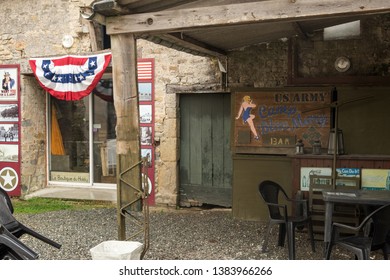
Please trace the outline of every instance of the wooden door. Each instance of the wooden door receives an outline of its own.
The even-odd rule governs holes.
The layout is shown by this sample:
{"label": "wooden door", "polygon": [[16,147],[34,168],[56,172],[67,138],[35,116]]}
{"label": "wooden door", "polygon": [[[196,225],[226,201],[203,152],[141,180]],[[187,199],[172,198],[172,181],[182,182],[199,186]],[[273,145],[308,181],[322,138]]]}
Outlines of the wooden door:
{"label": "wooden door", "polygon": [[181,95],[180,100],[180,149],[181,153],[180,162],[180,206],[199,206],[205,204],[231,207],[232,203],[232,157],[230,147],[230,133],[231,129],[230,114],[230,94],[192,94],[190,95]]}

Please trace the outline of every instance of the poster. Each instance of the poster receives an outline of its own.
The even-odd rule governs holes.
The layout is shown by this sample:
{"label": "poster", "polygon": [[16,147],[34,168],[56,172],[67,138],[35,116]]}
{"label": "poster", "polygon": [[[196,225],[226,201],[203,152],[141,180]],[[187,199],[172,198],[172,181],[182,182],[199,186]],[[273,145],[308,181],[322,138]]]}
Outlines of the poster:
{"label": "poster", "polygon": [[[301,167],[300,189],[303,191],[309,191],[310,185],[310,175],[332,176],[332,169],[330,168],[310,167]],[[326,181],[322,182],[319,182],[319,184],[332,184],[331,179],[321,179]]]}
{"label": "poster", "polygon": [[362,176],[361,181],[362,189],[367,190],[390,190],[390,169],[362,169]]}
{"label": "poster", "polygon": [[17,101],[18,99],[19,78],[18,71],[18,67],[11,67],[13,66],[8,67],[7,65],[1,66],[0,64],[0,77],[2,82],[1,86],[0,97],[0,102],[5,101]]}
{"label": "poster", "polygon": [[20,69],[19,65],[0,65],[0,77],[1,81],[0,98],[0,188],[8,192],[9,195],[14,196],[18,196],[21,194],[20,181],[20,102],[19,92],[20,84],[19,80],[20,73]]}

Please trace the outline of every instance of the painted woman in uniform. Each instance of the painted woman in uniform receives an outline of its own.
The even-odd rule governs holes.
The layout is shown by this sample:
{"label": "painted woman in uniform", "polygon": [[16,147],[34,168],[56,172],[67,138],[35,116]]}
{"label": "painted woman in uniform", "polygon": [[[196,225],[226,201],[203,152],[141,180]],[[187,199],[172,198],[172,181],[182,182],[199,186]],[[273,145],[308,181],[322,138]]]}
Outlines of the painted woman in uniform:
{"label": "painted woman in uniform", "polygon": [[255,115],[251,114],[251,110],[256,107],[256,105],[252,103],[252,100],[250,96],[244,96],[242,100],[242,104],[241,105],[237,116],[236,119],[239,119],[242,113],[242,116],[243,122],[248,124],[254,136],[254,139],[259,140],[259,137],[255,128],[253,120],[255,117]]}

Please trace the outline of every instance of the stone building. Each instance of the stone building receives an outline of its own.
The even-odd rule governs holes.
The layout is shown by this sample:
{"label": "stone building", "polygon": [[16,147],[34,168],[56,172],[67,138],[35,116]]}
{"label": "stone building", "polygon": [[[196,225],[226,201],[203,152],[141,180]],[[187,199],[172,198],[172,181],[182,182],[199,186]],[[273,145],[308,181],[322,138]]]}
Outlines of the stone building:
{"label": "stone building", "polygon": [[[364,101],[364,106],[346,107],[339,111],[338,121],[344,132],[344,142],[349,155],[365,154],[372,167],[377,163],[372,155],[384,156],[382,168],[386,168],[390,149],[386,141],[388,117],[387,108],[390,101],[388,96],[390,55],[390,16],[387,12],[360,18],[359,28],[360,33],[349,38],[324,40],[324,28],[299,36],[281,36],[263,42],[228,50],[224,60],[193,54],[151,42],[149,38],[137,39],[137,54],[139,59],[154,59],[154,121],[155,204],[174,206],[178,204],[186,206],[206,204],[220,205],[233,208],[234,215],[239,218],[258,219],[260,212],[266,213],[259,203],[255,188],[262,178],[276,179],[285,184],[292,194],[300,188],[298,169],[302,166],[314,166],[313,161],[294,157],[295,139],[282,147],[258,147],[249,134],[242,133],[242,140],[249,145],[237,145],[236,131],[241,124],[235,121],[238,96],[244,92],[260,96],[280,89],[282,95],[289,90],[307,89],[312,90],[337,88],[339,101],[375,95],[375,99],[369,102]],[[50,180],[52,161],[50,154],[50,97],[38,84],[28,64],[29,58],[56,56],[67,54],[86,54],[105,49],[105,29],[96,22],[86,20],[79,11],[92,3],[88,0],[42,0],[26,1],[14,0],[3,3],[0,7],[0,13],[9,15],[4,21],[0,37],[0,64],[5,65],[20,65],[20,109],[21,179],[22,195],[44,188],[60,186],[74,187],[76,185]],[[218,136],[201,139],[196,138],[204,131],[209,131],[209,125],[215,118],[200,118],[218,111],[223,120],[215,125],[224,129],[212,131]],[[91,188],[115,188],[115,184],[99,181],[96,185],[93,178],[87,183],[79,183],[78,187]],[[227,185],[213,192],[202,179],[207,177],[219,180],[216,184]],[[351,63],[347,68],[339,69],[338,58],[348,58]],[[347,160],[356,162],[353,166],[370,166],[361,163],[362,159],[351,156]],[[210,163],[210,158],[204,156],[210,149],[207,145],[211,145],[215,162]],[[322,143],[323,154],[321,159],[330,160],[326,153],[327,143]],[[63,42],[71,37],[74,43],[68,48],[64,47]],[[199,149],[190,149],[203,141],[208,144]],[[305,146],[306,153],[310,153],[310,146],[308,141]],[[330,114],[328,120],[327,129],[331,128]],[[88,164],[88,158],[83,158],[83,163]],[[328,167],[332,164],[327,161],[324,166]],[[191,115],[185,115],[191,110]]]}
{"label": "stone building", "polygon": [[[28,60],[34,57],[43,57],[58,56],[68,54],[88,54],[92,52],[93,44],[99,44],[103,37],[91,44],[90,32],[91,28],[91,23],[81,17],[80,12],[81,7],[89,5],[91,1],[86,0],[52,1],[39,0],[26,3],[25,1],[5,1],[0,8],[0,14],[6,14],[11,15],[4,20],[2,31],[0,35],[0,64],[5,65],[20,65],[21,120],[21,173],[21,187],[23,195],[51,186],[64,186],[57,182],[51,182],[48,176],[48,165],[50,161],[48,154],[49,137],[48,122],[48,95],[39,85],[32,73]],[[138,52],[139,58],[154,58],[155,86],[155,141],[159,143],[155,151],[155,173],[156,203],[167,205],[176,205],[177,199],[177,163],[178,159],[177,126],[177,119],[178,101],[175,94],[166,95],[167,85],[177,86],[178,85],[214,87],[219,84],[220,76],[215,60],[181,52],[140,39]],[[69,49],[63,46],[64,35],[70,35],[73,39],[73,44]],[[111,185],[97,187],[110,188],[116,188]],[[94,188],[93,184],[87,185],[81,187]]]}

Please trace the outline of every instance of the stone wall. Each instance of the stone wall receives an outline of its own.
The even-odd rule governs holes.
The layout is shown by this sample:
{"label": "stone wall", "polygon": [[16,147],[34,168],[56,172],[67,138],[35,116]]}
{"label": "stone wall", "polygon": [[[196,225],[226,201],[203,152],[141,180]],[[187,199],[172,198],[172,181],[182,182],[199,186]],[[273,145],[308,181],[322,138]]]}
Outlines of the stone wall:
{"label": "stone wall", "polygon": [[[312,35],[311,40],[296,40],[295,50],[298,57],[298,75],[301,77],[310,77],[359,76],[390,76],[390,14],[365,19],[361,21],[361,37],[347,40],[341,40],[323,41],[322,32],[318,32]],[[351,62],[351,68],[346,72],[338,72],[335,68],[335,61],[339,56],[344,56],[349,58]]]}
{"label": "stone wall", "polygon": [[287,82],[287,68],[288,62],[287,51],[288,47],[286,42],[280,41],[278,42],[266,43],[255,46],[248,47],[240,50],[230,52],[228,58],[228,80],[230,88],[241,87],[271,87],[269,88],[276,87],[285,86]]}
{"label": "stone wall", "polygon": [[[90,0],[15,0],[11,1],[1,1],[0,12],[2,16],[2,27],[0,31],[0,64],[20,64],[21,77],[20,81],[21,103],[21,178],[22,192],[25,193],[46,187],[47,183],[46,164],[46,149],[47,145],[46,136],[46,94],[38,84],[32,75],[28,62],[29,58],[41,56],[55,56],[70,53],[86,53],[91,51],[87,22],[80,18],[80,6],[85,6]],[[64,34],[73,36],[74,42],[72,48],[66,49],[62,46],[62,39]]]}
{"label": "stone wall", "polygon": [[[47,150],[46,105],[46,94],[33,77],[27,60],[33,57],[52,56],[87,53],[91,51],[91,44],[89,36],[89,23],[80,17],[80,7],[91,4],[92,0],[15,0],[5,1],[0,6],[0,14],[9,16],[3,18],[0,33],[0,64],[19,64],[21,71],[21,175],[22,193],[25,194],[47,186],[47,169],[46,154]],[[205,58],[180,52],[142,40],[138,40],[138,53],[140,58],[155,58],[155,112],[156,174],[156,204],[176,205],[178,182],[179,139],[178,132],[178,96],[175,91],[167,96],[166,91],[167,85],[198,85],[197,89],[208,88],[210,84],[218,83],[220,79],[216,61],[209,58]],[[71,35],[74,40],[73,46],[67,49],[62,46],[62,39],[64,35]]]}
{"label": "stone wall", "polygon": [[[180,140],[179,129],[179,99],[180,93],[183,93],[183,88],[190,89],[191,92],[202,92],[216,85],[220,80],[220,73],[217,66],[217,61],[207,58],[192,55],[174,50],[142,40],[138,40],[137,43],[139,58],[154,58],[155,62],[155,140],[156,147],[155,162],[156,169],[155,178],[156,203],[164,205],[176,205],[177,199],[179,179],[178,176],[178,161],[180,156],[179,147]],[[175,90],[169,90],[169,88],[175,87]]]}
{"label": "stone wall", "polygon": [[46,137],[47,133],[46,128],[46,95],[42,88],[36,82],[35,77],[31,76],[21,75],[21,82],[21,139],[21,178],[22,194],[37,190],[46,187],[47,181],[47,164],[46,160],[47,144]]}
{"label": "stone wall", "polygon": [[[21,64],[21,73],[27,73],[31,72],[28,65],[28,58],[39,56],[44,56],[57,55],[69,53],[84,53],[90,51],[90,45],[87,22],[83,21],[80,16],[80,7],[86,5],[91,0],[32,0],[26,1],[20,0],[15,0],[11,1],[2,1],[0,8],[0,15],[8,15],[2,17],[2,28],[0,32],[0,64]],[[65,49],[62,45],[62,39],[64,35],[71,35],[74,39],[74,45],[69,49]]]}
{"label": "stone wall", "polygon": [[[297,76],[307,78],[362,76],[390,76],[390,15],[386,14],[365,19],[361,21],[361,36],[356,39],[324,41],[322,31],[315,32],[305,40],[298,38],[293,38],[293,50],[297,65]],[[228,62],[228,73],[229,87],[279,87],[287,85],[288,71],[288,43],[284,40],[276,42],[266,43],[230,52]],[[335,70],[335,60],[341,56],[347,56],[351,61],[351,67],[347,72],[341,73]]]}

